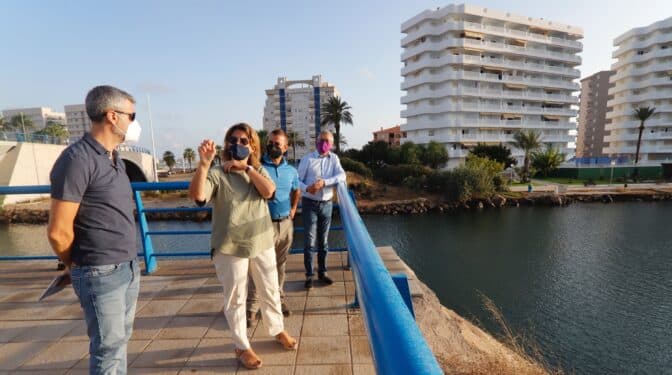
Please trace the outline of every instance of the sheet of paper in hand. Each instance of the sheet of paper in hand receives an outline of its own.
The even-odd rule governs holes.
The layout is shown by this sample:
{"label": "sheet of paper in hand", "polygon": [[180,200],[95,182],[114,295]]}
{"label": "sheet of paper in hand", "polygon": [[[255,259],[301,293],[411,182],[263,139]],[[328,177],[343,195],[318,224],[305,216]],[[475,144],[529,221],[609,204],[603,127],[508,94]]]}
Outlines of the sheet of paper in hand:
{"label": "sheet of paper in hand", "polygon": [[64,289],[67,285],[71,284],[71,281],[69,271],[59,275],[55,277],[39,298],[38,301],[39,302],[43,301],[46,298]]}

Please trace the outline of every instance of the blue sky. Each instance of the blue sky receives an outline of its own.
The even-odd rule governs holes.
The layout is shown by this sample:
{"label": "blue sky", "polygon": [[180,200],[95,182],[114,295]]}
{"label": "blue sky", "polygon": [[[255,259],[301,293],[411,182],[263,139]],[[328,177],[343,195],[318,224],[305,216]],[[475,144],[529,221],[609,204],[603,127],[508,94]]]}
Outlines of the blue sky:
{"label": "blue sky", "polygon": [[[446,5],[450,2],[424,1],[378,0],[233,2],[229,1],[63,1],[0,0],[0,54],[0,109],[46,106],[62,112],[64,105],[82,103],[87,90],[97,84],[112,84],[130,92],[137,97],[139,120],[143,126],[142,145],[150,146],[147,94],[151,96],[153,119],[158,155],[167,149],[180,154],[185,147],[195,147],[202,138],[222,139],[226,127],[243,120],[261,129],[266,89],[274,85],[278,76],[306,80],[316,73],[336,85],[342,96],[352,107],[354,127],[346,126],[342,130],[352,147],[360,147],[372,138],[371,132],[381,126],[391,126],[400,122],[400,39],[400,24],[423,10]],[[632,1],[517,1],[481,0],[468,3],[527,16],[538,17],[582,27],[584,31],[582,77],[610,67],[613,38],[631,28],[643,26],[672,15],[672,0],[648,0],[641,6]]]}

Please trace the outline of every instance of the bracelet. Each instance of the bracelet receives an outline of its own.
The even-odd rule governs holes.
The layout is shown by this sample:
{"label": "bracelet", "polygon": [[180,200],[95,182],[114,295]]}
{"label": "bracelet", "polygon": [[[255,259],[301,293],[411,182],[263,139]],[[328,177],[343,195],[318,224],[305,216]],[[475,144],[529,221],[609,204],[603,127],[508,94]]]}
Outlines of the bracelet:
{"label": "bracelet", "polygon": [[251,166],[251,165],[247,165],[246,169],[245,170],[246,173],[250,173],[248,172],[254,168]]}

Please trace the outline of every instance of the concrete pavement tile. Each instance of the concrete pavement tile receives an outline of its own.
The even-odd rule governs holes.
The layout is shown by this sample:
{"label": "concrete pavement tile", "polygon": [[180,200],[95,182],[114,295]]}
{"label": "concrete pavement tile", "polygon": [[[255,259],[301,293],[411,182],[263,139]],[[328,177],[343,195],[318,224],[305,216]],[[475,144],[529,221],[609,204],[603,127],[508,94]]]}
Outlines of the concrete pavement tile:
{"label": "concrete pavement tile", "polygon": [[305,312],[307,314],[346,314],[346,309],[345,296],[333,296],[329,297],[308,297],[307,300]]}
{"label": "concrete pavement tile", "polygon": [[133,340],[154,339],[165,326],[169,323],[173,316],[166,316],[164,317],[136,317],[134,323],[133,333],[131,339]]}
{"label": "concrete pavement tile", "polygon": [[192,368],[220,368],[225,371],[235,371],[239,365],[234,352],[234,345],[232,340],[227,338],[220,338],[218,339],[205,339],[201,340],[189,359],[186,366]]}
{"label": "concrete pavement tile", "polygon": [[135,368],[180,368],[185,365],[191,354],[199,343],[199,339],[178,339],[174,340],[155,340],[149,344],[141,354],[131,363],[130,367]]}
{"label": "concrete pavement tile", "polygon": [[207,300],[193,299],[188,301],[179,311],[176,315],[187,316],[215,316],[221,313],[224,304],[223,297],[222,298],[213,300]]}
{"label": "concrete pavement tile", "polygon": [[136,315],[136,321],[138,317],[161,317],[172,316],[176,315],[179,310],[186,304],[187,300],[152,300],[143,307]]}
{"label": "concrete pavement tile", "polygon": [[332,336],[330,337],[302,337],[301,343],[298,354],[297,365],[316,364],[351,364],[349,336]]}
{"label": "concrete pavement tile", "polygon": [[13,370],[17,368],[37,355],[51,344],[50,342],[19,342],[17,343],[7,343],[0,345],[0,370]]}
{"label": "concrete pavement tile", "polygon": [[215,316],[191,316],[187,317],[181,316],[176,316],[160,331],[157,337],[159,339],[175,339],[198,338],[204,337],[213,321],[215,320]]}
{"label": "concrete pavement tile", "polygon": [[369,344],[369,340],[367,336],[352,336],[350,337],[352,356],[352,360],[353,364],[373,364],[373,361],[371,353]]}
{"label": "concrete pavement tile", "polygon": [[376,375],[376,373],[375,368],[373,364],[354,364],[353,367],[353,375]]}
{"label": "concrete pavement tile", "polygon": [[296,367],[294,375],[352,375],[352,369],[350,365],[317,365],[319,366],[311,365],[301,365]]}
{"label": "concrete pavement tile", "polygon": [[38,370],[61,369],[66,370],[72,367],[85,356],[87,355],[89,348],[89,341],[76,341],[64,342],[60,341],[54,343],[45,350],[42,351],[30,360],[24,363],[20,368],[22,370]]}
{"label": "concrete pavement tile", "polygon": [[363,317],[361,314],[348,314],[349,332],[351,336],[362,335],[366,335],[366,332],[364,324]]}
{"label": "concrete pavement tile", "polygon": [[[296,350],[285,350],[274,338],[264,337],[265,338],[253,339],[250,345],[261,359],[264,365],[294,365],[296,360],[297,352]],[[301,343],[299,342],[299,348]]]}
{"label": "concrete pavement tile", "polygon": [[347,314],[338,314],[336,315],[306,315],[304,319],[303,326],[301,333],[303,337],[339,336],[346,336],[349,334]]}
{"label": "concrete pavement tile", "polygon": [[56,341],[60,339],[77,326],[79,321],[75,320],[66,320],[62,321],[56,320],[46,320],[37,322],[33,321],[31,329],[26,330],[11,340],[13,342],[44,341]]}
{"label": "concrete pavement tile", "polygon": [[[128,342],[127,351],[127,363],[129,364],[133,362],[145,349],[151,341],[149,340],[132,340]],[[88,369],[89,365],[89,353],[74,366],[75,369]]]}

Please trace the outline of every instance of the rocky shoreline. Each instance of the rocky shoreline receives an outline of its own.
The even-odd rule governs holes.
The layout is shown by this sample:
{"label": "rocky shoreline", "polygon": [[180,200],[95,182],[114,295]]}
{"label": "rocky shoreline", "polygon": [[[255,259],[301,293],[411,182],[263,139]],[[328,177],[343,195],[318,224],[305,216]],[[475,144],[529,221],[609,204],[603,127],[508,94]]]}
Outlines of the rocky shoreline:
{"label": "rocky shoreline", "polygon": [[631,192],[577,193],[567,193],[563,194],[547,193],[525,194],[519,197],[497,194],[490,198],[474,199],[461,203],[451,203],[423,198],[407,200],[386,202],[374,202],[362,204],[357,207],[361,214],[377,214],[390,215],[436,213],[442,213],[460,210],[466,210],[496,208],[528,206],[565,206],[575,203],[603,203],[607,204],[618,202],[647,202],[672,201],[672,192],[655,191],[637,192]]}
{"label": "rocky shoreline", "polygon": [[[446,202],[439,199],[419,198],[404,200],[383,201],[373,200],[358,200],[358,209],[361,214],[388,215],[407,215],[431,213],[446,213],[464,210],[479,210],[526,206],[549,206],[558,207],[565,206],[575,203],[602,203],[606,204],[618,202],[649,202],[672,201],[672,191],[648,189],[644,190],[564,193],[523,193],[518,196],[504,193],[495,195],[489,198],[476,198],[462,203]],[[19,204],[4,207],[0,213],[0,224],[18,223],[29,224],[44,224],[48,222],[49,210],[48,205],[43,202]],[[157,212],[147,213],[147,219],[151,221],[172,220],[195,221],[199,222],[210,220],[210,213],[205,211],[199,212]],[[155,205],[147,204],[148,207],[158,206],[169,207],[194,207],[189,201],[184,199],[157,201]]]}

